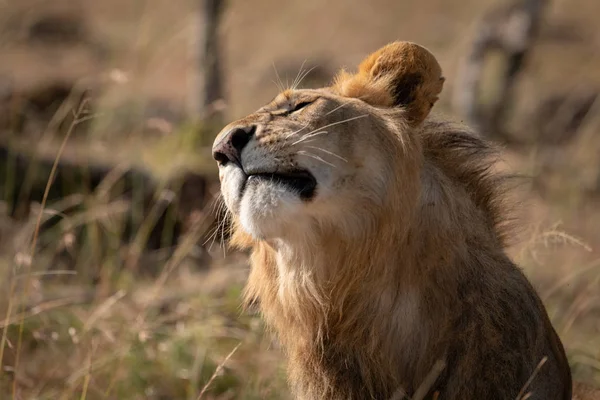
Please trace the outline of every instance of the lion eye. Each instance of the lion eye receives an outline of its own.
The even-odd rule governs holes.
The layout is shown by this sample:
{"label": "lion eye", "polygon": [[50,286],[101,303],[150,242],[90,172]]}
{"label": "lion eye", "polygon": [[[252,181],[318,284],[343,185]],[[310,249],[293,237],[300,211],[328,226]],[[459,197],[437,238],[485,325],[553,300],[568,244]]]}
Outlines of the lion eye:
{"label": "lion eye", "polygon": [[311,104],[311,102],[307,101],[303,102],[300,102],[295,104],[293,108],[289,111],[291,113],[296,112]]}

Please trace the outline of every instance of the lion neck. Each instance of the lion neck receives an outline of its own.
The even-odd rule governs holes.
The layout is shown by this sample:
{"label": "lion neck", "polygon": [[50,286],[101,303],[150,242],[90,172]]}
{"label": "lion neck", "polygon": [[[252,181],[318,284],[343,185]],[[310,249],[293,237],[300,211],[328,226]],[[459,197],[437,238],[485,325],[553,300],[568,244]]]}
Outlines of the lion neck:
{"label": "lion neck", "polygon": [[[470,264],[468,237],[479,237],[482,243],[490,241],[489,228],[465,189],[446,174],[444,166],[424,160],[415,190],[416,196],[411,208],[391,198],[360,235],[347,235],[333,229],[315,232],[311,239],[255,243],[252,259],[253,266],[247,289],[248,298],[259,299],[265,319],[277,332],[289,356],[290,373],[302,382],[306,369],[318,370],[321,376],[328,376],[328,368],[339,369],[341,362],[365,378],[364,382],[374,382],[387,376],[387,382],[397,382],[408,388],[437,361],[423,356],[438,357],[439,344],[443,342],[443,329],[439,321],[448,321],[452,301],[458,293],[460,271],[456,270]],[[396,190],[406,189],[406,182],[399,178]],[[327,385],[340,386],[345,384],[332,382]]]}
{"label": "lion neck", "polygon": [[[349,377],[347,382],[327,381],[327,377],[341,379],[336,371],[341,363],[352,366],[349,371],[359,369],[366,382],[375,383],[387,376],[389,381],[399,380],[398,369],[411,370],[409,365],[400,365],[401,360],[389,355],[397,353],[386,347],[401,341],[407,343],[417,336],[412,329],[418,325],[418,302],[416,293],[409,287],[410,276],[401,268],[381,268],[385,266],[404,264],[401,253],[390,258],[389,247],[407,240],[406,233],[401,234],[392,229],[393,224],[387,224],[360,237],[346,237],[333,233],[323,234],[313,241],[291,242],[283,241],[259,244],[253,254],[253,267],[248,287],[251,297],[259,297],[263,313],[269,325],[275,329],[288,355],[289,372],[294,382],[311,385],[318,381],[323,382],[323,387],[302,387],[300,392],[323,393],[332,388],[348,387],[356,379]],[[320,379],[307,379],[305,371],[311,369]],[[389,337],[392,333],[397,337],[393,340]],[[408,322],[399,324],[400,319]],[[373,393],[380,389],[373,387]],[[369,361],[362,360],[368,355]],[[393,314],[398,318],[389,318]]]}

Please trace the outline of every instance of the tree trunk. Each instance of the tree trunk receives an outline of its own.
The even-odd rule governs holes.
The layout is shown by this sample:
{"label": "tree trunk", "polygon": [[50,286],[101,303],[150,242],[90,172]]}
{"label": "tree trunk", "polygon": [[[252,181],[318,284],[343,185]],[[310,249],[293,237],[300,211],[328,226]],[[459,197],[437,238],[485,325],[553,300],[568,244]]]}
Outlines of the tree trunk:
{"label": "tree trunk", "polygon": [[[224,97],[223,93],[222,70],[219,35],[218,29],[224,5],[224,0],[201,0],[197,12],[191,43],[192,47],[191,51],[194,56],[192,63],[195,70],[190,74],[191,80],[189,86],[188,111],[192,120],[203,124],[202,131],[205,135],[210,135],[214,127],[223,123]],[[200,139],[203,143],[213,140],[209,137]]]}

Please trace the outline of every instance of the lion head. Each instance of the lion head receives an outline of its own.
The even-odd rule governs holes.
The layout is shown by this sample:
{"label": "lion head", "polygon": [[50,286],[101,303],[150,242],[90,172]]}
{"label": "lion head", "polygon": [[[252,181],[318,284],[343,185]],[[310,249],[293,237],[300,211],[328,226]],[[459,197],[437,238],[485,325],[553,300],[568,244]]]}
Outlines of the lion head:
{"label": "lion head", "polygon": [[444,81],[440,67],[430,51],[413,43],[398,42],[389,45],[368,57],[360,66],[358,73],[353,75],[343,71],[339,73],[333,85],[322,89],[286,90],[267,105],[247,117],[230,124],[218,135],[213,148],[214,157],[218,161],[225,203],[243,230],[255,238],[265,239],[313,237],[315,231],[339,228],[346,235],[364,229],[366,214],[372,214],[369,210],[385,203],[395,181],[402,186],[405,199],[392,199],[408,209],[414,203],[416,190],[413,186],[418,178],[418,144],[411,135],[411,130],[423,121],[436,101]]}

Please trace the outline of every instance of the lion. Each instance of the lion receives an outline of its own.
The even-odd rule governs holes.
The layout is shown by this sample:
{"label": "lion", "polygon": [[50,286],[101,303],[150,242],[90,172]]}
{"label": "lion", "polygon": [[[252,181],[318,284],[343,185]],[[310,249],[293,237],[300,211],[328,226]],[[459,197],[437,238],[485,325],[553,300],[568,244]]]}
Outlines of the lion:
{"label": "lion", "polygon": [[231,246],[251,249],[251,269],[244,295],[248,303],[257,304],[268,326],[274,331],[286,354],[289,385],[296,399],[514,399],[530,395],[529,399],[572,399],[571,374],[563,346],[533,286],[505,252],[507,238],[505,177],[494,171],[494,148],[465,127],[430,115],[445,82],[437,59],[425,48],[411,42],[394,42],[369,55],[354,74],[342,70],[330,86],[318,89],[286,89],[261,109],[224,127],[215,140],[212,153],[219,167],[222,196],[231,219]]}

